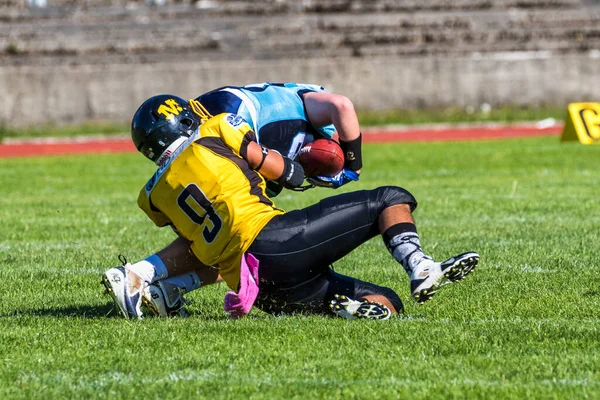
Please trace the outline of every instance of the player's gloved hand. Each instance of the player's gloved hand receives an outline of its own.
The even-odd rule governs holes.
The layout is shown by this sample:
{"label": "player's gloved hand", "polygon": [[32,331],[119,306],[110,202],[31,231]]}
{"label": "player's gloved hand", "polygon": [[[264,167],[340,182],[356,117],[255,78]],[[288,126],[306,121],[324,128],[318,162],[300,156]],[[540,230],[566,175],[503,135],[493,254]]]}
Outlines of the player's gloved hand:
{"label": "player's gloved hand", "polygon": [[348,169],[344,169],[339,173],[332,177],[321,176],[315,177],[308,177],[307,180],[312,184],[316,186],[333,188],[335,189],[340,187],[349,182],[359,180],[359,173]]}
{"label": "player's gloved hand", "polygon": [[304,181],[304,170],[302,166],[299,162],[292,160],[286,157],[283,157],[284,165],[284,169],[282,174],[276,181],[284,187],[288,189],[292,189],[300,187]]}

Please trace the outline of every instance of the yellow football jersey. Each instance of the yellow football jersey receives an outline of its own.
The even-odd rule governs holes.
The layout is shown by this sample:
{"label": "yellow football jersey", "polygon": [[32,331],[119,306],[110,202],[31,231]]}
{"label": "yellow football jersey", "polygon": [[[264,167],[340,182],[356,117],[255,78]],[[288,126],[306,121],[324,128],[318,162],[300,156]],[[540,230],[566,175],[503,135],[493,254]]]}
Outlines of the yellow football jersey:
{"label": "yellow football jersey", "polygon": [[201,125],[200,129],[161,166],[141,191],[138,200],[138,205],[157,226],[173,225],[179,234],[192,242],[191,249],[201,262],[207,265],[217,265],[221,275],[231,289],[238,290],[241,257],[261,230],[273,217],[282,213],[265,194],[265,181],[261,175],[250,169],[245,159],[248,144],[255,139],[254,133],[243,119],[233,114],[220,114]]}

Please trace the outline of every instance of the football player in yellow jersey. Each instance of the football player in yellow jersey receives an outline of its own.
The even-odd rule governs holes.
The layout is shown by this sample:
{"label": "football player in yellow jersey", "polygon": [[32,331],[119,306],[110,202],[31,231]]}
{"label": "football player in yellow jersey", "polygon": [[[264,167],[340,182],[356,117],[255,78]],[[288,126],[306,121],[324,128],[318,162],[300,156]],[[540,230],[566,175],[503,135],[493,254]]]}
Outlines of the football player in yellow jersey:
{"label": "football player in yellow jersey", "polygon": [[[233,114],[222,114],[209,119],[178,148],[179,152],[170,155],[140,193],[138,204],[157,226],[173,225],[179,234],[191,243],[191,250],[204,265],[218,265],[220,274],[231,288],[238,288],[239,270],[242,254],[247,250],[263,227],[275,216],[282,213],[265,194],[265,181],[261,174],[251,169],[246,159],[252,159],[252,151],[265,158],[264,168],[275,162],[262,153],[262,149],[256,142],[254,133],[242,118]],[[302,184],[304,176],[301,165],[287,158],[278,156],[282,171],[270,176],[277,179],[285,186],[296,187]]]}
{"label": "football player in yellow jersey", "polygon": [[[352,103],[347,97],[329,92],[320,85],[287,82],[289,83],[260,83],[243,86],[226,86],[203,94],[196,98],[193,104],[199,102],[206,111],[214,115],[226,112],[240,115],[247,121],[256,133],[257,141],[262,145],[293,159],[304,145],[319,137],[334,138],[343,147],[346,158],[343,171],[335,177],[312,177],[307,179],[313,185],[335,188],[358,179],[362,163],[361,134],[357,116]],[[167,270],[177,270],[177,266],[194,264],[197,260],[189,254],[190,242],[180,237],[165,248],[128,267],[153,282],[145,291],[146,304],[152,304],[151,310],[162,316],[177,314],[184,314],[183,303],[183,294],[199,287],[202,282],[207,283],[203,266],[199,265],[200,271],[187,273],[162,279]],[[267,193],[269,197],[275,196],[283,188],[276,181],[267,180]],[[146,131],[138,130],[131,133],[134,137],[146,135]],[[144,153],[152,161],[160,163],[155,154]],[[163,105],[161,110],[164,111],[168,105]]]}
{"label": "football player in yellow jersey", "polygon": [[[160,167],[139,194],[138,204],[158,226],[172,225],[179,235],[192,243],[190,256],[205,266],[205,284],[217,281],[219,274],[208,266],[216,267],[232,291],[234,300],[226,303],[232,316],[243,316],[253,305],[269,313],[307,312],[328,313],[349,318],[388,319],[391,314],[402,311],[402,302],[393,290],[339,274],[331,269],[330,265],[379,233],[393,257],[402,265],[409,276],[412,296],[418,302],[425,302],[443,285],[461,280],[476,267],[479,257],[476,252],[466,252],[438,263],[422,251],[412,213],[418,202],[403,188],[390,186],[348,193],[325,199],[310,207],[285,213],[275,207],[265,195],[265,178],[275,180],[288,187],[297,187],[304,181],[302,166],[290,159],[263,147],[256,142],[254,133],[240,116],[225,113],[209,119],[201,106],[174,96],[162,95],[147,100],[135,113],[132,128],[143,130],[142,140],[134,140],[138,150],[157,161]],[[103,277],[104,284],[113,297],[118,308],[126,317],[137,318],[142,316],[140,309],[144,290],[152,280],[132,271],[126,265],[108,270]],[[189,264],[178,271],[168,271],[166,274],[187,272]]]}

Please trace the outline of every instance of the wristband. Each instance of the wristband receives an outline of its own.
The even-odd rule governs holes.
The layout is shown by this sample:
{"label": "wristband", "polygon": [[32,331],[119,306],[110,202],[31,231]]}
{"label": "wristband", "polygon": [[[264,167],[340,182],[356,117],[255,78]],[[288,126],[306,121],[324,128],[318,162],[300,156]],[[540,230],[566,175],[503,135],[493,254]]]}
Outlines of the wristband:
{"label": "wristband", "polygon": [[285,187],[289,189],[294,188],[301,186],[304,180],[304,170],[302,166],[297,162],[290,159],[286,157],[283,157],[284,163],[284,169],[282,175],[276,180]]}
{"label": "wristband", "polygon": [[360,170],[362,167],[362,149],[361,145],[362,133],[359,134],[358,138],[350,141],[340,141],[340,146],[344,153],[344,160],[345,158],[344,168],[354,171]]}

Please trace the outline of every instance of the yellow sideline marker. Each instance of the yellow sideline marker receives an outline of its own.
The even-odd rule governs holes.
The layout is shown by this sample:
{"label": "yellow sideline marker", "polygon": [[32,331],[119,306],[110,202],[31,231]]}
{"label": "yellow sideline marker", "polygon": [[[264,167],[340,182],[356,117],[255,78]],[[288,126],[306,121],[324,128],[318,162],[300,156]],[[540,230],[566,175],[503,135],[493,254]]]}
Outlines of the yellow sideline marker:
{"label": "yellow sideline marker", "polygon": [[584,144],[600,144],[600,103],[586,102],[584,103],[570,103],[568,106],[568,111],[560,141],[567,141],[578,140]]}

